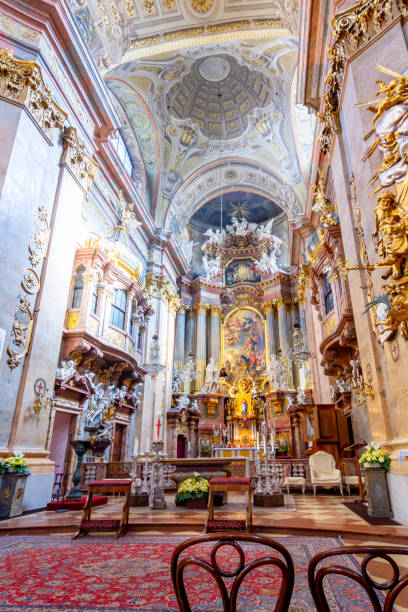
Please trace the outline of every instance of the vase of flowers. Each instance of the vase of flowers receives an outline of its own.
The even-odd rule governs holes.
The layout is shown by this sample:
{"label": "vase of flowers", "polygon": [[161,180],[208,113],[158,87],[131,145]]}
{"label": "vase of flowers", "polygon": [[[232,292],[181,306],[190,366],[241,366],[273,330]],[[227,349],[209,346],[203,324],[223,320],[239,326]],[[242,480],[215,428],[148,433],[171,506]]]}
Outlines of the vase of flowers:
{"label": "vase of flowers", "polygon": [[359,463],[363,465],[364,468],[377,468],[384,469],[387,471],[389,470],[391,462],[390,454],[383,450],[379,446],[376,442],[372,441],[366,448],[365,452],[361,456],[359,459]]}
{"label": "vase of flowers", "polygon": [[368,515],[377,518],[391,518],[393,515],[390,503],[386,474],[390,467],[391,463],[391,459],[390,454],[383,450],[376,442],[372,441],[366,448],[365,452],[359,457],[359,462],[363,467],[364,474],[368,493]]}
{"label": "vase of flowers", "polygon": [[22,453],[17,452],[12,456],[4,459],[0,459],[0,518],[11,518],[22,514],[22,505],[26,481],[29,474],[27,467],[27,463]]}
{"label": "vase of flowers", "polygon": [[209,482],[204,478],[200,477],[199,473],[195,472],[192,476],[183,481],[178,488],[177,494],[175,500],[176,505],[185,505],[190,508],[206,508],[207,504],[209,488]]}

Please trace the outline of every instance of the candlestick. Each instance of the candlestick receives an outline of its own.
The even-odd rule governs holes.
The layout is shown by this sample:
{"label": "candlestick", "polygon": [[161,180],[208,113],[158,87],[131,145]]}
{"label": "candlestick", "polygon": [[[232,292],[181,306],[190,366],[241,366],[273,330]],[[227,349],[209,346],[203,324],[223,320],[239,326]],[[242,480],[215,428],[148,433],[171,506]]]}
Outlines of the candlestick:
{"label": "candlestick", "polygon": [[256,447],[259,452],[259,433],[257,430],[256,435]]}

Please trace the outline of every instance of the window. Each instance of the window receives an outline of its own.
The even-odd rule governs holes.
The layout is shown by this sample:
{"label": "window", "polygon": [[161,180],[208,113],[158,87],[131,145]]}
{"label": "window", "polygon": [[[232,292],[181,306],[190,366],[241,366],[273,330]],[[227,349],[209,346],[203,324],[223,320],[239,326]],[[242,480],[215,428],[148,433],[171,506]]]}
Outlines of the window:
{"label": "window", "polygon": [[94,315],[95,314],[97,313],[98,299],[98,291],[97,284],[95,283],[92,294],[91,299],[91,311]]}
{"label": "window", "polygon": [[324,274],[323,277],[323,289],[325,309],[325,314],[327,314],[333,310],[334,309],[333,296],[332,288],[330,283],[326,274]]}
{"label": "window", "polygon": [[118,131],[115,137],[112,138],[111,142],[117,153],[119,158],[130,177],[133,169],[131,159],[122,136],[119,131]]}
{"label": "window", "polygon": [[80,309],[82,297],[84,282],[82,276],[86,268],[79,268],[77,272],[77,278],[74,287],[72,297],[71,309]]}
{"label": "window", "polygon": [[126,290],[120,289],[116,289],[114,293],[112,301],[110,317],[110,324],[120,328],[124,330],[126,308],[127,294]]}
{"label": "window", "polygon": [[136,312],[136,305],[134,301],[132,301],[131,308],[131,310],[129,322],[129,333],[133,338],[134,328],[135,328],[134,319]]}

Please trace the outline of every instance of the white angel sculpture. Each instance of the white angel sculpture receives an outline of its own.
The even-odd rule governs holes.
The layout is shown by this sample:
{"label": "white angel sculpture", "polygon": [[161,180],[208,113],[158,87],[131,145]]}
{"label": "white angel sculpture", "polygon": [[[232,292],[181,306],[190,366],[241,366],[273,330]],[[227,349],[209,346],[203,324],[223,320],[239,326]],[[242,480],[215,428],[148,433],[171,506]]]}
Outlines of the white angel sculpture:
{"label": "white angel sculpture", "polygon": [[226,236],[226,231],[223,229],[217,229],[214,233],[214,231],[211,227],[204,232],[204,236],[207,236],[207,240],[212,244],[215,244],[220,245],[225,238]]}
{"label": "white angel sculpture", "polygon": [[257,237],[258,235],[259,240],[263,240],[267,238],[271,237],[272,233],[273,219],[272,219],[265,225],[259,225],[256,231]]}
{"label": "white angel sculpture", "polygon": [[222,271],[222,265],[220,256],[218,256],[213,259],[208,258],[207,255],[203,255],[202,261],[206,275],[206,280],[210,280],[219,275]]}

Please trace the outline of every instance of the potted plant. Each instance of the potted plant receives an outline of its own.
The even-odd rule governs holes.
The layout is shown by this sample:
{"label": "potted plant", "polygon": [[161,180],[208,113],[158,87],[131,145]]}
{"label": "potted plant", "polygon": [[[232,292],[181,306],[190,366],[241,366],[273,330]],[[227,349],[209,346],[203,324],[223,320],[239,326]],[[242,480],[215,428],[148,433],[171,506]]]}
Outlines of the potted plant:
{"label": "potted plant", "polygon": [[27,467],[27,463],[22,453],[16,451],[15,455],[4,459],[0,459],[0,518],[11,518],[22,514],[22,504],[26,481],[29,474]]}
{"label": "potted plant", "polygon": [[380,518],[389,518],[393,516],[389,498],[388,488],[386,474],[390,467],[391,463],[391,459],[390,454],[380,448],[376,442],[372,441],[366,448],[365,452],[359,457],[359,462],[363,467],[364,474],[368,493],[368,506],[367,511],[369,516]]}
{"label": "potted plant", "polygon": [[175,500],[176,505],[185,505],[190,508],[206,508],[208,499],[209,483],[206,479],[201,477],[196,471],[192,476],[183,481],[178,488],[178,491]]}
{"label": "potted plant", "polygon": [[200,456],[203,457],[211,457],[211,446],[208,440],[204,441],[202,441],[200,445]]}

